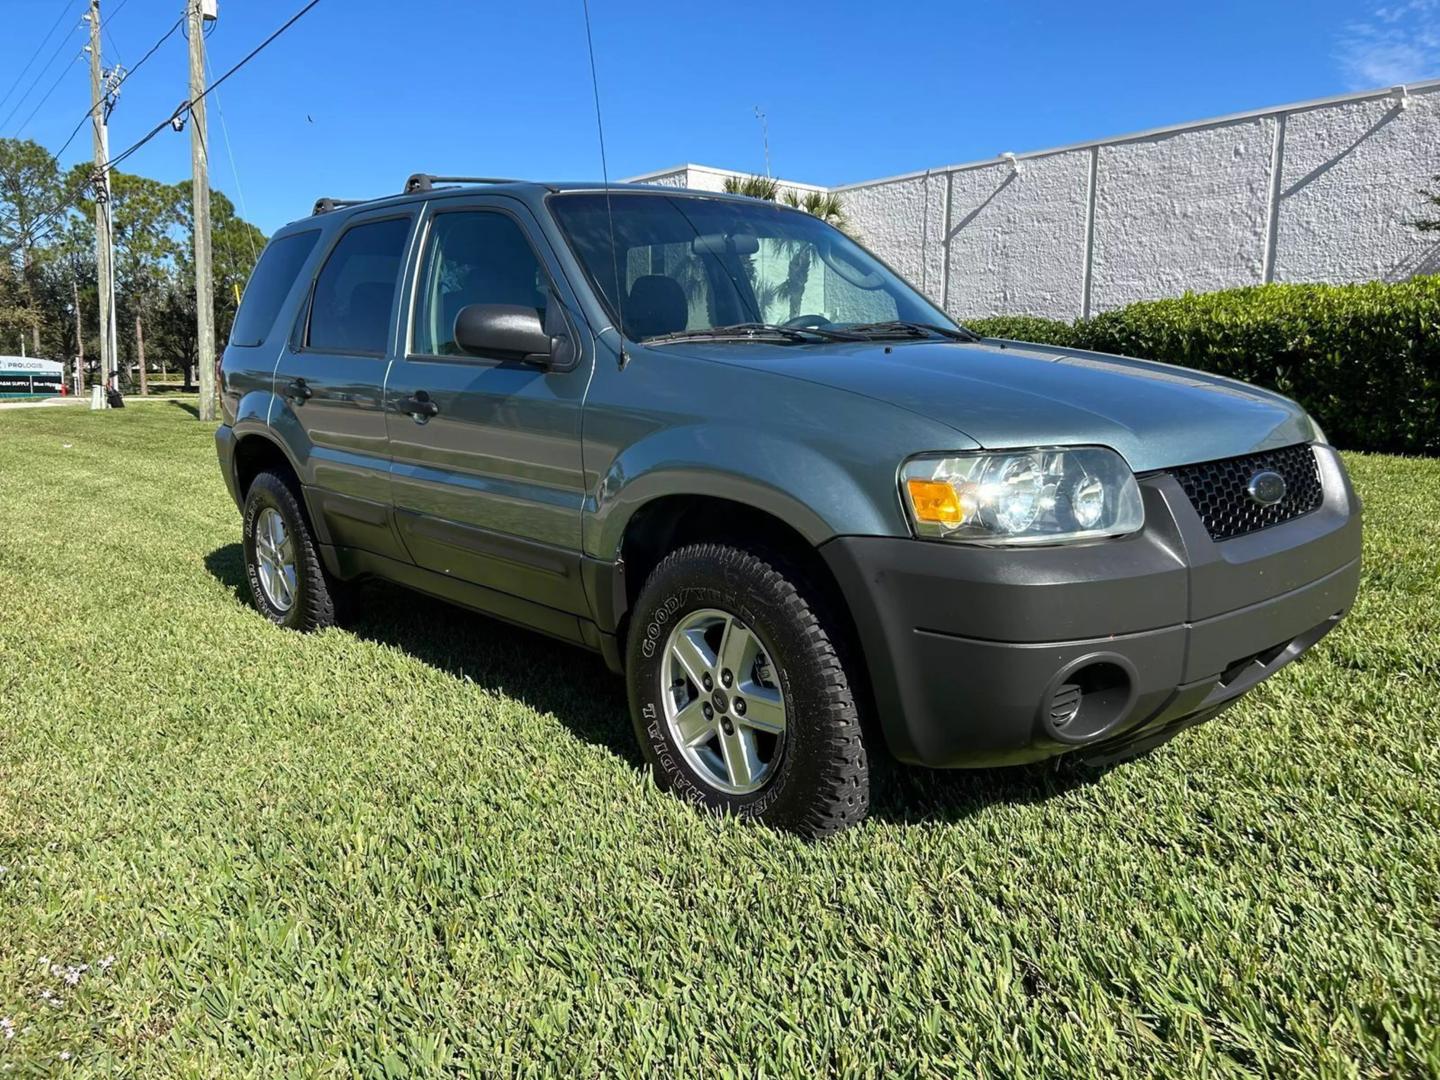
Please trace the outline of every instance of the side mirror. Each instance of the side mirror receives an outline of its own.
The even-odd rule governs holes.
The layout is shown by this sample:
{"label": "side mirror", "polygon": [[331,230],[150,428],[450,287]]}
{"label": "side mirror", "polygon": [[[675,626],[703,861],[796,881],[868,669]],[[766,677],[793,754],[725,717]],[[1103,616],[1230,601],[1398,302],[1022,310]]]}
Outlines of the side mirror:
{"label": "side mirror", "polygon": [[550,364],[554,343],[542,323],[537,308],[504,304],[471,304],[462,308],[457,315],[454,330],[454,341],[467,354],[493,356],[546,366]]}

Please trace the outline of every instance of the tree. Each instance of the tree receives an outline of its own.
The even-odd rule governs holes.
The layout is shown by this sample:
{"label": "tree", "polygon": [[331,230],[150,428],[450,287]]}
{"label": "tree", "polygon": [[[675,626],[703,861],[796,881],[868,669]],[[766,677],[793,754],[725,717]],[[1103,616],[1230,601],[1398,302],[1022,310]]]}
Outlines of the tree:
{"label": "tree", "polygon": [[42,323],[44,353],[53,359],[74,360],[73,371],[87,371],[86,356],[99,356],[98,284],[94,253],[94,235],[91,221],[75,213],[67,214],[42,253],[37,297]]}
{"label": "tree", "polygon": [[[222,193],[212,189],[210,197],[215,334],[217,343],[226,342],[238,308],[239,299],[267,239],[262,231],[236,214],[234,204]],[[177,260],[180,284],[191,291],[189,303],[193,327],[194,308],[193,285],[193,214],[188,183],[176,186],[182,189],[180,220],[184,238]],[[177,310],[176,302],[172,300],[170,309],[173,315]]]}
{"label": "tree", "polygon": [[[137,367],[140,393],[148,393],[148,379],[144,326],[159,293],[173,270],[178,251],[178,238],[181,220],[177,187],[139,175],[111,171],[110,184],[117,300],[117,320],[121,319],[121,310],[134,324],[134,350],[131,358]],[[88,218],[93,210],[93,203],[81,204]]]}
{"label": "tree", "polygon": [[727,176],[724,182],[724,191],[773,202],[779,201],[794,208],[800,209],[844,231],[848,224],[840,196],[829,192],[809,191],[802,195],[794,189],[782,189],[779,182],[773,178],[754,175]]}
{"label": "tree", "polygon": [[34,305],[35,270],[38,252],[61,219],[62,187],[58,164],[48,151],[32,140],[0,139],[0,256],[19,274],[20,306],[31,313],[25,320],[32,333],[36,352],[40,350],[40,321]]}
{"label": "tree", "polygon": [[777,201],[780,193],[778,181],[770,177],[763,177],[756,175],[741,175],[739,176],[726,176],[724,183],[724,191],[731,194],[737,194],[769,201]]}
{"label": "tree", "polygon": [[[1423,217],[1414,222],[1416,228],[1423,232],[1440,232],[1440,190],[1432,190],[1427,188],[1420,190],[1420,194],[1425,197],[1426,206],[1430,208],[1427,212],[1437,216]],[[1432,176],[1432,183],[1440,185],[1440,173]]]}
{"label": "tree", "polygon": [[[802,195],[794,189],[782,189],[774,178],[757,176],[728,176],[724,183],[724,191],[774,202],[778,201],[807,213],[843,231],[847,230],[848,224],[840,196],[828,192],[808,191]],[[785,280],[758,297],[763,305],[777,298],[784,298],[791,318],[799,316],[814,250],[811,245],[786,242],[782,247],[788,249],[790,257]]]}
{"label": "tree", "polygon": [[7,262],[0,262],[0,352],[8,352],[15,347],[11,342],[19,342],[23,348],[24,339],[32,334],[37,321],[35,313],[26,301],[23,285],[15,268]]}
{"label": "tree", "polygon": [[807,192],[802,196],[794,190],[787,190],[783,196],[783,201],[789,206],[800,209],[843,231],[848,231],[848,223],[840,197],[834,193],[814,191]]}
{"label": "tree", "polygon": [[[0,351],[16,351],[17,345],[33,343],[35,353],[84,364],[85,355],[96,355],[99,336],[91,166],[83,163],[63,172],[48,151],[30,140],[0,139]],[[196,356],[190,183],[168,185],[147,177],[112,170],[110,177],[111,216],[114,232],[116,318],[121,325],[134,327],[117,335],[124,362],[116,361],[124,384],[129,382],[132,366],[138,370],[140,392],[146,392],[150,358],[184,364],[189,375]],[[211,192],[216,333],[221,342],[228,336],[240,295],[267,237],[239,216],[224,194]]]}

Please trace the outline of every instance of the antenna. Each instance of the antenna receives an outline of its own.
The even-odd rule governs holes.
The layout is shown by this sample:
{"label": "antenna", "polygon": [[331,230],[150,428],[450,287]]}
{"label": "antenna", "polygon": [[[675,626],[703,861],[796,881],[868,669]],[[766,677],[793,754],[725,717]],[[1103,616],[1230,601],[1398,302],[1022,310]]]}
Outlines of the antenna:
{"label": "antenna", "polygon": [[588,0],[582,0],[592,78],[601,156],[602,176],[612,254],[612,271],[614,275],[616,294],[616,303],[620,326],[616,328],[619,341],[618,367],[623,371],[629,360],[625,347],[623,306],[624,302],[625,284],[620,275],[609,180],[595,58]]}
{"label": "antenna", "polygon": [[754,109],[756,118],[760,121],[762,128],[762,137],[767,178],[771,178],[770,154],[768,144],[768,122],[766,114],[757,104]]}

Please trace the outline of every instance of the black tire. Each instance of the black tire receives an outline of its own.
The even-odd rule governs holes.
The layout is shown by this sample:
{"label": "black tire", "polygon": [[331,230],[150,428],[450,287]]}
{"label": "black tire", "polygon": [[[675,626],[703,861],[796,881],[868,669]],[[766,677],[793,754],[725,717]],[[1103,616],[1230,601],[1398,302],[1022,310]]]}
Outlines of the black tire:
{"label": "black tire", "polygon": [[[309,632],[334,625],[336,621],[336,585],[324,569],[313,534],[295,493],[283,477],[273,472],[263,472],[255,477],[247,493],[243,516],[243,548],[246,574],[255,607],[272,622],[285,628]],[[293,602],[287,607],[280,607],[268,597],[261,583],[257,552],[257,523],[266,509],[273,509],[280,515],[292,545],[296,582]]]}
{"label": "black tire", "polygon": [[[869,805],[869,767],[855,699],[832,634],[806,597],[802,578],[778,561],[726,545],[704,544],[679,549],[661,562],[646,582],[631,617],[627,648],[627,674],[632,717],[640,746],[661,787],[714,811],[750,818],[812,838],[827,836],[862,821]],[[719,788],[687,760],[666,719],[664,656],[672,630],[683,618],[713,608],[740,619],[762,641],[783,696],[786,713],[784,743],[762,787],[748,794],[731,794]]]}

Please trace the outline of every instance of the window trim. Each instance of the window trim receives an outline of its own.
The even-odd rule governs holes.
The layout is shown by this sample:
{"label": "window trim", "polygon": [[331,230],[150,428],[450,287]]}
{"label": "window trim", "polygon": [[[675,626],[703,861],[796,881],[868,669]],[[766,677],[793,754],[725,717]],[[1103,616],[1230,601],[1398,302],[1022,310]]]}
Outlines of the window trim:
{"label": "window trim", "polygon": [[400,261],[395,283],[396,296],[392,297],[391,316],[394,312],[396,301],[405,281],[405,268],[415,237],[415,213],[413,208],[374,216],[358,216],[343,223],[327,247],[309,283],[303,317],[298,328],[298,340],[292,340],[292,351],[296,353],[309,353],[315,355],[383,359],[390,355],[394,341],[394,319],[387,316],[387,343],[382,351],[345,349],[319,348],[310,344],[310,336],[314,297],[319,278],[324,272],[335,250],[347,235],[356,228],[397,220],[406,220],[409,224],[406,239],[400,250]]}
{"label": "window trim", "polygon": [[547,278],[549,296],[560,311],[572,338],[578,348],[579,341],[568,304],[557,286],[555,274],[520,216],[508,207],[489,202],[465,202],[457,205],[430,205],[417,235],[401,355],[405,361],[496,366],[533,366],[516,359],[463,354],[447,355],[415,351],[415,324],[422,301],[422,277],[428,255],[428,248],[436,218],[463,213],[489,213],[503,215],[512,221],[531,250],[538,267]]}

